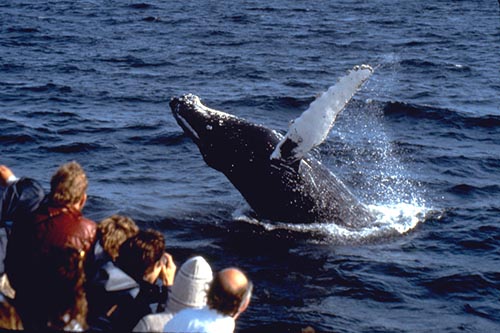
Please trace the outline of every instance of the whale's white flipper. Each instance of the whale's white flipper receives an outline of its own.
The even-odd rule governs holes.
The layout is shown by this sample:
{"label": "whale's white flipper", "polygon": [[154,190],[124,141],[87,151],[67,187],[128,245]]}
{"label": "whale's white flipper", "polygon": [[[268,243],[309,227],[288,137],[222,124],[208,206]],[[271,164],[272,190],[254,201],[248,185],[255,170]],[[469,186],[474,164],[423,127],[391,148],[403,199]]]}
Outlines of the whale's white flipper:
{"label": "whale's white flipper", "polygon": [[284,138],[280,141],[271,155],[271,159],[280,159],[288,163],[294,163],[302,158],[314,147],[322,143],[327,136],[335,120],[337,115],[341,112],[357,90],[373,73],[373,69],[368,65],[363,65],[355,67],[344,76],[340,78],[336,84],[323,93],[315,100],[310,105],[308,109],[292,122],[287,133]]}

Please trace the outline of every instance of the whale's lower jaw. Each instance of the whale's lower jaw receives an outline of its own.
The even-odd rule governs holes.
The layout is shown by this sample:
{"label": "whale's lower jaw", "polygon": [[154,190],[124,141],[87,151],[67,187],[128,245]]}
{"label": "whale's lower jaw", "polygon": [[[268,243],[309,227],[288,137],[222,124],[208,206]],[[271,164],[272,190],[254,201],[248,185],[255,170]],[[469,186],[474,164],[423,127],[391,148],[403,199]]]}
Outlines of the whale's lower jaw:
{"label": "whale's lower jaw", "polygon": [[188,94],[180,97],[173,97],[170,102],[170,107],[175,119],[186,135],[187,135],[196,143],[200,143],[200,135],[199,131],[194,127],[195,123],[200,123],[200,120],[196,120],[205,116],[202,108],[198,107],[198,104],[201,104],[198,97],[192,94]]}
{"label": "whale's lower jaw", "polygon": [[213,130],[215,126],[223,123],[228,120],[233,120],[237,119],[235,116],[216,110],[209,108],[202,104],[198,96],[191,94],[187,94],[180,97],[173,97],[170,102],[171,110],[177,122],[188,136],[192,138],[197,144],[200,143],[202,137]]}

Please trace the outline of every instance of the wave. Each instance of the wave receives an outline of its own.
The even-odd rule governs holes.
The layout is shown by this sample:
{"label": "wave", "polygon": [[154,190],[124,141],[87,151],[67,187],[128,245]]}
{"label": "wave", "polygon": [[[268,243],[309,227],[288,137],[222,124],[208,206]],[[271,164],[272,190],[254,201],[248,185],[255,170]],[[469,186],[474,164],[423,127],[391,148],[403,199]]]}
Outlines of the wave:
{"label": "wave", "polygon": [[238,107],[257,107],[272,111],[273,110],[305,110],[314,99],[314,96],[308,97],[303,98],[294,96],[278,96],[259,95],[250,97],[246,96],[226,101],[222,103],[223,106]]}
{"label": "wave", "polygon": [[6,29],[8,33],[28,33],[26,34],[33,33],[37,33],[41,31],[37,28],[31,27],[10,27]]}
{"label": "wave", "polygon": [[161,20],[161,18],[152,16],[148,16],[144,18],[143,17],[142,21],[147,22],[160,22]]}
{"label": "wave", "polygon": [[280,12],[296,12],[300,13],[313,11],[315,10],[307,8],[287,7],[288,6],[280,7],[275,7],[268,6],[264,7],[250,7],[245,10],[251,11],[268,12],[282,11]]}
{"label": "wave", "polygon": [[146,3],[131,3],[133,4],[129,4],[128,7],[134,9],[149,9],[154,8],[154,6],[150,4]]}
{"label": "wave", "polygon": [[383,108],[384,115],[393,118],[402,117],[420,119],[437,120],[447,127],[451,126],[457,128],[469,128],[474,127],[490,129],[497,129],[500,125],[500,116],[494,115],[488,115],[475,117],[463,114],[449,109],[432,107],[400,102],[387,102]]}
{"label": "wave", "polygon": [[74,120],[82,119],[77,113],[66,111],[50,111],[43,110],[39,111],[33,111],[25,114],[25,117],[30,118],[43,118],[52,119],[53,117],[62,118],[67,118],[76,119]]}
{"label": "wave", "polygon": [[31,135],[27,134],[0,134],[0,143],[3,144],[20,144],[31,143],[35,143],[38,141],[37,138]]}
{"label": "wave", "polygon": [[72,92],[72,88],[70,86],[54,84],[55,83],[48,83],[44,85],[34,86],[29,86],[21,87],[20,90],[24,90],[34,92],[51,92],[68,93]]}
{"label": "wave", "polygon": [[420,284],[425,287],[434,294],[442,295],[457,294],[464,294],[468,299],[470,296],[470,292],[475,291],[481,293],[491,293],[491,295],[497,294],[496,298],[500,297],[500,291],[498,287],[500,282],[500,274],[496,273],[478,274],[480,273],[472,274],[459,273],[445,276],[444,276],[433,279],[424,279]]}
{"label": "wave", "polygon": [[188,137],[181,132],[174,133],[165,133],[158,135],[158,134],[134,136],[130,137],[126,140],[135,144],[153,145],[170,146],[175,146],[184,141],[189,140]]}
{"label": "wave", "polygon": [[12,120],[8,119],[0,118],[0,122],[2,122],[2,130],[0,134],[0,143],[5,145],[12,144],[24,144],[41,142],[49,140],[54,140],[53,132],[44,127],[32,127],[28,125]]}
{"label": "wave", "polygon": [[103,150],[109,148],[109,146],[97,143],[74,142],[74,143],[65,144],[61,145],[47,146],[41,146],[40,148],[48,152],[61,153],[83,153],[92,152],[98,150]]}
{"label": "wave", "polygon": [[128,56],[107,58],[101,59],[101,61],[111,63],[118,64],[122,64],[126,67],[138,68],[151,67],[176,66],[171,62],[167,61],[153,62],[147,62],[141,59],[130,55],[126,55]]}
{"label": "wave", "polygon": [[500,194],[500,185],[475,186],[468,184],[458,184],[449,189],[451,193],[463,196],[483,197],[486,195],[490,195],[494,196]]}
{"label": "wave", "polygon": [[224,20],[230,21],[234,23],[245,24],[243,25],[255,23],[256,22],[253,18],[248,15],[242,14],[236,14],[232,15],[228,15],[224,16]]}

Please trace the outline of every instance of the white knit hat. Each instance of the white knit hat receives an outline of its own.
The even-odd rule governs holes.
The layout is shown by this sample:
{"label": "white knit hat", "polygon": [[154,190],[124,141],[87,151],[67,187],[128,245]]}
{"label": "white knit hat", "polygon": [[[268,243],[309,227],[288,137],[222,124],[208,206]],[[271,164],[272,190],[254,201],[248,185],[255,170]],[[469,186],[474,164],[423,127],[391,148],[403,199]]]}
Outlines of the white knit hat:
{"label": "white knit hat", "polygon": [[211,268],[207,261],[202,256],[196,256],[184,262],[176,275],[167,300],[166,311],[169,312],[175,313],[187,307],[197,307],[197,308],[205,306],[207,301],[207,293],[210,284],[213,278],[213,273]]}

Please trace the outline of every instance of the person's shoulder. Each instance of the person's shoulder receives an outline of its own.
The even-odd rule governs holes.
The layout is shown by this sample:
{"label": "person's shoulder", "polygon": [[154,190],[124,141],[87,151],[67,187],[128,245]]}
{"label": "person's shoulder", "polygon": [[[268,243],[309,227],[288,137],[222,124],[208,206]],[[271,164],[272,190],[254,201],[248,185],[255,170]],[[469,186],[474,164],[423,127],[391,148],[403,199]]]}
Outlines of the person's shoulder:
{"label": "person's shoulder", "polygon": [[165,325],[173,316],[173,314],[169,312],[160,312],[162,313],[149,314],[142,318],[136,326],[133,331],[136,332],[162,332]]}
{"label": "person's shoulder", "polygon": [[93,229],[97,229],[97,223],[94,221],[82,215],[80,219],[80,222],[83,224],[93,228]]}
{"label": "person's shoulder", "polygon": [[173,322],[184,321],[194,318],[199,318],[204,317],[205,312],[206,312],[205,308],[185,308],[174,314],[169,323],[173,321]]}
{"label": "person's shoulder", "polygon": [[78,223],[81,230],[85,230],[83,232],[89,237],[95,240],[97,236],[97,223],[92,220],[81,215],[79,219],[79,223]]}
{"label": "person's shoulder", "polygon": [[136,295],[139,291],[139,284],[131,277],[127,274],[120,268],[113,263],[114,262],[109,261],[102,266],[101,272],[105,273],[104,286],[106,291],[110,292],[123,291],[127,291],[135,290],[134,294]]}
{"label": "person's shoulder", "polygon": [[221,314],[214,310],[207,307],[201,308],[187,308],[180,311],[174,315],[172,319],[168,321],[164,327],[164,331],[169,332],[216,332],[218,333],[233,332],[235,327],[235,322],[232,317]]}

